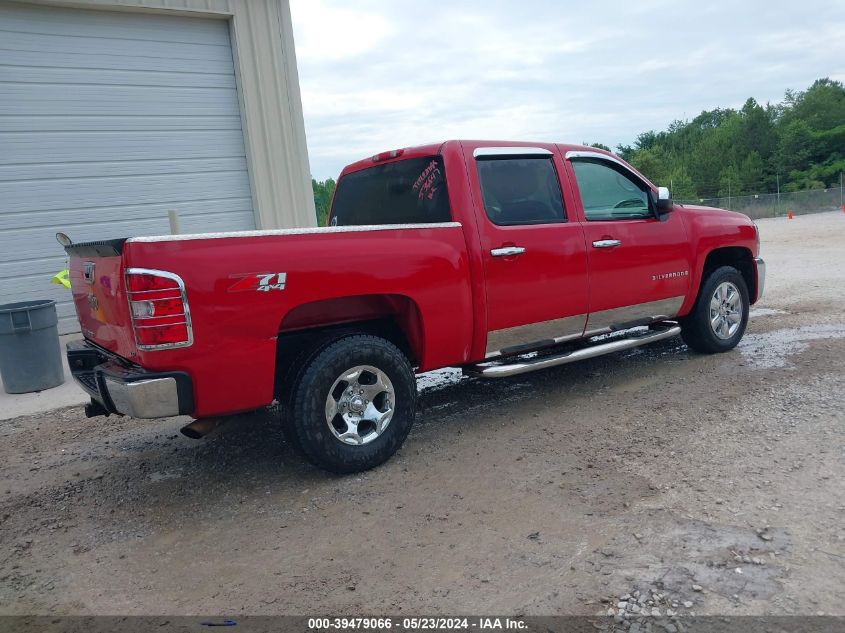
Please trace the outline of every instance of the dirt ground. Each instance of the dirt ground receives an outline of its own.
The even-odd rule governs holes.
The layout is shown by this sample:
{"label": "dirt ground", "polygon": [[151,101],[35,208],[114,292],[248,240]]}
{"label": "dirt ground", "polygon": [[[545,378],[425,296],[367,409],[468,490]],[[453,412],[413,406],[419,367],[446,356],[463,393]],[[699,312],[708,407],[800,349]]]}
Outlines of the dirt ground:
{"label": "dirt ground", "polygon": [[760,221],[768,275],[765,298],[754,310],[746,337],[737,350],[720,356],[695,356],[678,340],[503,381],[460,379],[448,371],[422,378],[421,415],[404,448],[386,465],[360,476],[334,477],[310,467],[289,448],[268,416],[245,417],[199,442],[178,435],[181,420],[86,419],[79,407],[5,421],[0,424],[0,614],[327,614],[417,613],[596,614],[616,609],[622,596],[641,609],[703,614],[845,614],[845,213]]}

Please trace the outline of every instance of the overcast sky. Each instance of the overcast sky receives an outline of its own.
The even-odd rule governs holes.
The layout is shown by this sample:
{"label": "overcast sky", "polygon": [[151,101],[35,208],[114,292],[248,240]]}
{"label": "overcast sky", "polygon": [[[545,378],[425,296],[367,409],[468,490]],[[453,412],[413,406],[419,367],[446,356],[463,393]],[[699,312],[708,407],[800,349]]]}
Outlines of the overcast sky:
{"label": "overcast sky", "polygon": [[632,142],[640,131],[665,128],[673,119],[692,118],[705,109],[740,106],[751,95],[761,103],[780,101],[786,88],[803,89],[820,76],[845,81],[845,1],[709,1],[631,0],[627,2],[531,0],[438,1],[376,0],[335,1],[290,0],[312,176],[320,180],[336,176],[345,164],[384,150],[452,138],[604,142],[611,147]]}

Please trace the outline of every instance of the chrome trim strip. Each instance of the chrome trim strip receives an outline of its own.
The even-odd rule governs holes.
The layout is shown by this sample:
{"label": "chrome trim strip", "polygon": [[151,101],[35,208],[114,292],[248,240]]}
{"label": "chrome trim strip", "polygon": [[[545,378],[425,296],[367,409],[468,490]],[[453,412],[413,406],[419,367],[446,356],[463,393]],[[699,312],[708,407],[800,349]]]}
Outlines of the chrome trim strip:
{"label": "chrome trim strip", "polygon": [[590,313],[588,319],[584,334],[585,337],[592,336],[624,328],[633,322],[644,322],[640,324],[670,319],[677,315],[684,301],[684,295],[670,298],[622,307]]}
{"label": "chrome trim strip", "polygon": [[[584,158],[597,159],[615,163],[622,167],[627,171],[632,173],[631,168],[619,159],[613,156],[594,151],[580,150],[573,150],[565,153],[565,158],[569,160],[576,158]],[[638,175],[637,179],[641,179]]]}
{"label": "chrome trim strip", "polygon": [[572,150],[565,153],[565,158],[569,160],[576,158],[583,158],[596,159],[614,163],[619,166],[634,179],[643,183],[650,187],[655,186],[649,180],[635,172],[631,167],[614,156],[604,154],[599,152],[583,150]]}
{"label": "chrome trim strip", "polygon": [[622,351],[650,343],[673,337],[680,334],[681,328],[675,325],[666,329],[654,331],[644,335],[598,344],[559,355],[521,362],[508,364],[501,364],[485,363],[469,366],[464,369],[465,373],[488,378],[503,378],[570,363],[614,352]]}
{"label": "chrome trim strip", "polygon": [[474,158],[482,157],[497,156],[553,156],[552,152],[546,149],[537,147],[523,147],[512,146],[508,147],[481,147],[474,149],[473,154]]}
{"label": "chrome trim strip", "polygon": [[187,321],[178,322],[160,323],[156,324],[155,321],[156,318],[163,319],[170,318],[168,315],[163,317],[157,317],[145,318],[144,321],[149,321],[152,325],[137,325],[135,329],[152,329],[160,327],[163,325],[188,325]]}
{"label": "chrome trim strip", "polygon": [[104,379],[109,398],[118,412],[133,418],[154,418],[169,417],[179,415],[179,404],[177,384],[175,379],[170,377],[142,380],[131,382],[123,382],[106,375]]}
{"label": "chrome trim strip", "polygon": [[128,238],[127,243],[144,243],[182,241],[204,239],[218,239],[238,237],[262,237],[296,235],[343,233],[380,231],[391,230],[424,229],[458,228],[462,226],[460,222],[446,222],[442,223],[387,224],[381,225],[336,226],[244,231],[151,236]]}
{"label": "chrome trim strip", "polygon": [[765,261],[761,258],[758,257],[754,259],[757,270],[757,290],[755,302],[760,300],[763,295],[765,286],[766,270],[766,266]]}
{"label": "chrome trim strip", "polygon": [[[124,280],[130,318],[137,349],[144,351],[148,351],[188,347],[192,345],[194,340],[190,311],[184,282],[180,276],[172,272],[145,268],[127,268],[124,273]],[[137,325],[135,317],[133,316],[131,303],[134,293],[130,292],[127,277],[132,274],[149,274],[164,277],[174,281],[178,284],[184,309],[185,321],[188,337],[187,342],[173,343],[167,343],[156,345],[143,345],[139,343],[136,334],[136,328],[155,327],[155,323],[148,326],[142,325]],[[181,322],[173,325],[181,325]]]}
{"label": "chrome trim strip", "polygon": [[529,324],[493,331],[489,331],[487,335],[486,358],[491,358],[503,355],[528,351],[576,339],[581,337],[586,323],[587,314],[579,314],[558,319]]}

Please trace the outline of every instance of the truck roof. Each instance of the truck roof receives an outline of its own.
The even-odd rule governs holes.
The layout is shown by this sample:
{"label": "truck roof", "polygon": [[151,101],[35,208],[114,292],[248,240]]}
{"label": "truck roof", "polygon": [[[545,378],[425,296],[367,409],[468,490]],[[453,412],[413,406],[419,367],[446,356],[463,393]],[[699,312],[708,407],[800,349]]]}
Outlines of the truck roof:
{"label": "truck roof", "polygon": [[[372,166],[376,162],[383,163],[410,158],[429,156],[441,153],[447,146],[461,144],[468,147],[524,146],[539,147],[551,149],[557,145],[563,152],[585,150],[609,154],[611,153],[595,147],[576,144],[566,144],[551,142],[496,140],[454,139],[436,143],[431,143],[385,151],[349,164],[342,170],[340,177],[348,173],[358,171]],[[397,155],[391,156],[394,152]]]}

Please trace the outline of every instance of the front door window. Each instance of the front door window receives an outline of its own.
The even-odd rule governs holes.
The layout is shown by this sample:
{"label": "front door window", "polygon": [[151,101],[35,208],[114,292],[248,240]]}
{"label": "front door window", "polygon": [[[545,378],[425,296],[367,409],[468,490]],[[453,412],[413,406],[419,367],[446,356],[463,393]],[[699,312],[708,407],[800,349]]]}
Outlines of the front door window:
{"label": "front door window", "polygon": [[572,165],[576,178],[582,201],[586,221],[596,221],[641,219],[653,216],[650,205],[650,198],[646,189],[609,163],[589,160],[573,160]]}

